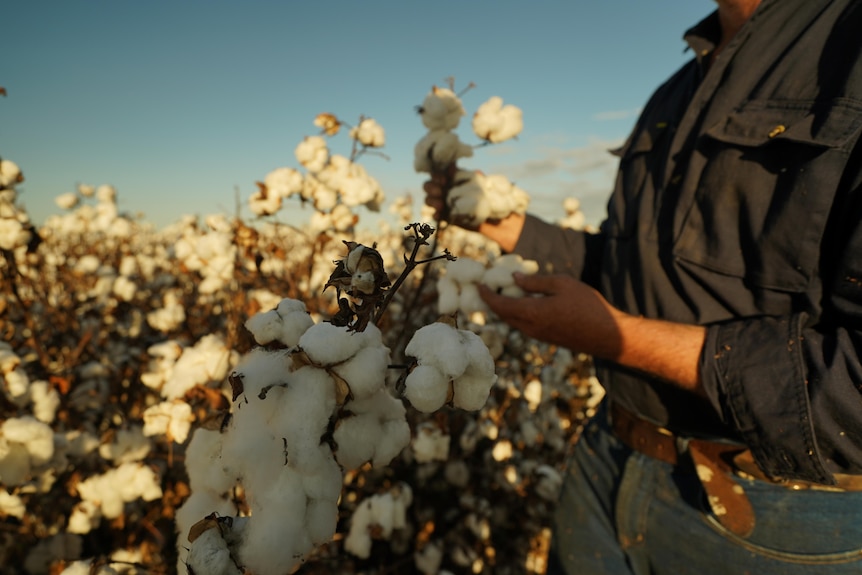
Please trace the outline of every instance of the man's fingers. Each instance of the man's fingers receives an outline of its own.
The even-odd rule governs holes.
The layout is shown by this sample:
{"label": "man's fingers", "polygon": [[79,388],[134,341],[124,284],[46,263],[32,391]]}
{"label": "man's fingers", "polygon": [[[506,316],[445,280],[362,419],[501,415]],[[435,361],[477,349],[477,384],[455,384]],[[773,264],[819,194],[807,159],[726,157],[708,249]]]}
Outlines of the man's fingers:
{"label": "man's fingers", "polygon": [[535,274],[526,274],[517,272],[512,275],[516,285],[526,292],[548,295],[558,292],[557,284],[557,280],[555,276],[551,276]]}

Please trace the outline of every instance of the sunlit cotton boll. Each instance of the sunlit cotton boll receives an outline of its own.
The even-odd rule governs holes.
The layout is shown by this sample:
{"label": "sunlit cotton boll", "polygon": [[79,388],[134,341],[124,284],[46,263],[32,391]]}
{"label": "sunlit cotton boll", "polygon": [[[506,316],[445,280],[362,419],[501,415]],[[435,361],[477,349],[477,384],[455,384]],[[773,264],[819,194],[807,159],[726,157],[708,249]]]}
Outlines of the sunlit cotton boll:
{"label": "sunlit cotton boll", "polygon": [[463,342],[458,330],[449,324],[441,322],[435,322],[422,327],[416,331],[404,351],[407,356],[416,358],[420,366],[424,365],[433,366],[447,378],[457,377],[463,373],[469,362],[469,358],[464,349]]}
{"label": "sunlit cotton boll", "polygon": [[356,140],[364,146],[373,147],[380,147],[384,146],[385,140],[385,133],[382,127],[374,120],[370,118],[365,118],[358,125],[350,130],[350,137]]}
{"label": "sunlit cotton boll", "polygon": [[267,312],[256,314],[246,321],[245,326],[252,334],[258,344],[263,345],[277,341],[289,347],[297,345],[300,338],[314,323],[309,314],[304,303],[298,300],[286,298],[279,303],[276,308]]}
{"label": "sunlit cotton boll", "polygon": [[460,99],[452,90],[433,86],[431,91],[425,97],[420,109],[420,113],[423,125],[430,130],[453,130],[458,126],[461,117],[466,114]]}
{"label": "sunlit cotton boll", "polygon": [[0,189],[5,188],[11,188],[23,180],[22,172],[16,163],[8,159],[0,160]]}
{"label": "sunlit cotton boll", "polygon": [[382,339],[380,331],[376,326],[369,324],[363,332],[353,332],[344,327],[340,327],[324,321],[309,328],[300,339],[299,345],[317,365],[333,365],[344,361],[353,356],[363,347],[380,343]]}
{"label": "sunlit cotton boll", "polygon": [[56,205],[62,209],[66,209],[66,210],[74,208],[79,202],[79,198],[74,192],[70,192],[59,195],[55,199]]}
{"label": "sunlit cotton boll", "polygon": [[327,162],[329,153],[326,142],[322,136],[306,136],[295,149],[295,155],[300,164],[310,172],[318,172],[323,169]]}
{"label": "sunlit cotton boll", "polygon": [[517,136],[523,129],[522,109],[512,105],[503,105],[503,101],[500,97],[494,96],[479,107],[472,120],[472,127],[475,134],[481,138],[492,143],[499,143]]}
{"label": "sunlit cotton boll", "polygon": [[285,198],[301,193],[303,186],[303,178],[301,173],[295,169],[288,167],[282,167],[269,172],[264,179],[264,185],[272,194]]}
{"label": "sunlit cotton boll", "polygon": [[387,465],[394,458],[409,444],[411,432],[405,418],[406,410],[403,403],[392,395],[384,388],[366,399],[349,401],[344,408],[346,413],[337,423],[333,436],[338,448],[335,454],[337,460],[345,469],[355,469],[370,460],[375,468]]}
{"label": "sunlit cotton boll", "polygon": [[473,153],[472,147],[467,144],[461,142],[457,134],[444,130],[431,130],[414,146],[414,170],[419,173],[429,173],[433,171],[442,171],[461,158],[471,157]]}
{"label": "sunlit cotton boll", "polygon": [[272,215],[280,209],[282,204],[282,196],[265,187],[251,194],[249,198],[249,208],[255,215],[260,216]]}
{"label": "sunlit cotton boll", "polygon": [[425,422],[417,426],[415,436],[412,442],[412,447],[416,460],[421,463],[425,463],[433,461],[447,461],[449,454],[450,442],[451,438],[432,422]]}
{"label": "sunlit cotton boll", "polygon": [[164,402],[148,407],[143,414],[144,425],[143,434],[147,436],[164,435],[177,443],[184,443],[190,430],[191,424],[194,420],[191,407],[187,402],[180,400],[174,400]]}
{"label": "sunlit cotton boll", "polygon": [[12,251],[11,250],[27,245],[31,238],[31,232],[16,218],[0,218],[0,249]]}
{"label": "sunlit cotton boll", "polygon": [[483,275],[480,282],[497,292],[512,297],[522,297],[524,293],[514,282],[513,273],[534,274],[538,272],[538,263],[533,260],[526,260],[517,254],[506,254],[496,259]]}

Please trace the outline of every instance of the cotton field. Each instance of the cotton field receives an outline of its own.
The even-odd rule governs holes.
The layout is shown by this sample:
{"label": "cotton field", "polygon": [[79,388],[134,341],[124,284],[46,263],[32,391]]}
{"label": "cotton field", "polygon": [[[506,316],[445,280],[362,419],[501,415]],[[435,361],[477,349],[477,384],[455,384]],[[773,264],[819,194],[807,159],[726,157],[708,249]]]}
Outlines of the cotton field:
{"label": "cotton field", "polygon": [[[407,197],[389,198],[360,161],[385,145],[385,131],[371,117],[352,124],[329,113],[314,118],[314,131],[296,146],[295,157],[264,175],[246,202],[250,217],[181,216],[162,230],[119,212],[113,185],[83,185],[56,198],[57,213],[38,226],[31,221],[16,192],[28,168],[0,158],[0,403],[0,566],[8,574],[175,573],[213,574],[360,573],[544,573],[550,513],[562,481],[565,457],[583,418],[601,394],[587,358],[526,338],[486,311],[475,287],[481,282],[516,296],[512,272],[535,273],[537,264],[504,254],[477,234],[439,221]],[[529,195],[501,176],[460,169],[456,163],[481,148],[462,142],[455,130],[466,113],[458,95],[450,88],[435,88],[424,98],[418,121],[428,129],[416,145],[416,172],[453,174],[450,218],[467,226],[527,209]],[[523,125],[520,110],[493,97],[471,117],[477,141],[492,144],[515,137]],[[278,212],[299,203],[313,208],[303,226],[279,224]],[[374,210],[390,211],[393,224],[363,228],[362,215]],[[583,226],[576,199],[567,201],[562,225]],[[348,139],[348,157],[331,151],[336,138]]]}

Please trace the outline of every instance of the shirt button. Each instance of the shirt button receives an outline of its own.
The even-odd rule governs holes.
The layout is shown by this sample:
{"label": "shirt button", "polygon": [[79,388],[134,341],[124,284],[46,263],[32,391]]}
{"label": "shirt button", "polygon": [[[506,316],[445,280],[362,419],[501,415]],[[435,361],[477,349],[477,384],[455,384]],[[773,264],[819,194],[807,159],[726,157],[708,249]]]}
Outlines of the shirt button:
{"label": "shirt button", "polygon": [[776,125],[768,134],[768,138],[773,138],[786,131],[786,127],[783,125]]}

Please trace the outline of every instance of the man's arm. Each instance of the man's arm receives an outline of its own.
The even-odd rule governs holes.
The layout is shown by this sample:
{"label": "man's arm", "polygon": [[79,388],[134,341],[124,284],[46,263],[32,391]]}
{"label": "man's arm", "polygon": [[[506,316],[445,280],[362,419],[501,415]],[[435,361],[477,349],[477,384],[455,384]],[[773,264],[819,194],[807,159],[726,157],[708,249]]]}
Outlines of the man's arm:
{"label": "man's arm", "polygon": [[707,328],[635,316],[623,312],[611,306],[601,294],[586,284],[568,276],[516,275],[516,284],[534,297],[514,298],[499,295],[486,288],[480,288],[483,299],[502,320],[529,336],[614,362],[627,367],[648,373],[678,387],[699,395],[705,395],[701,383],[699,363]]}

